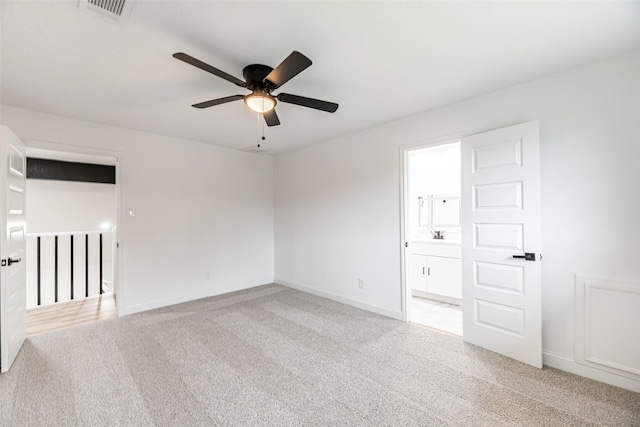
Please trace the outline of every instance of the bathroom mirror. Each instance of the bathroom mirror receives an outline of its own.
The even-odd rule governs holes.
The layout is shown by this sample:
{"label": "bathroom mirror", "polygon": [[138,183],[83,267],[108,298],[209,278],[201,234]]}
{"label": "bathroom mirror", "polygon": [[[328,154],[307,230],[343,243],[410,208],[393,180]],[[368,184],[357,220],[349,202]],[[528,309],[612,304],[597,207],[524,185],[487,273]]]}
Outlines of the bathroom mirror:
{"label": "bathroom mirror", "polygon": [[460,225],[460,194],[437,194],[424,197],[419,197],[419,226],[431,228],[444,227],[456,227]]}

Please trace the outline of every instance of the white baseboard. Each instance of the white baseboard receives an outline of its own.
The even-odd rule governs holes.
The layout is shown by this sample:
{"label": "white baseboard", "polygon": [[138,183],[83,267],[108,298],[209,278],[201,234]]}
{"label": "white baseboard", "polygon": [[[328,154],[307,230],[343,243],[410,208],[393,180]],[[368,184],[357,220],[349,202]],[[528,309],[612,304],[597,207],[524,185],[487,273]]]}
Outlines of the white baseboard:
{"label": "white baseboard", "polygon": [[404,321],[403,313],[399,311],[390,310],[367,303],[335,294],[300,285],[280,279],[275,278],[275,283],[294,289],[302,291],[338,302],[351,306],[365,310],[388,317],[403,321]]}
{"label": "white baseboard", "polygon": [[601,370],[587,366],[578,364],[574,360],[547,352],[543,352],[543,361],[544,365],[562,370],[574,374],[598,381],[635,392],[640,393],[640,381],[638,381]]}
{"label": "white baseboard", "polygon": [[124,315],[132,314],[172,305],[199,299],[223,294],[268,284],[273,282],[273,278],[268,278],[258,279],[244,282],[230,283],[181,295],[176,297],[168,298],[124,307]]}

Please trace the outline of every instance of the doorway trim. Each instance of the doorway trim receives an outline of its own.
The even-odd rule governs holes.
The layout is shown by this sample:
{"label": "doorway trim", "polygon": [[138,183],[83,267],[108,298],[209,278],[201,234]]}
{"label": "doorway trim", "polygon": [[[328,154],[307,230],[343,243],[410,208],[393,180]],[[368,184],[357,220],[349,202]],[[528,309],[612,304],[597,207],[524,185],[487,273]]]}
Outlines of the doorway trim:
{"label": "doorway trim", "polygon": [[115,217],[116,219],[115,236],[116,246],[115,255],[113,261],[113,291],[117,296],[115,300],[117,316],[125,316],[126,289],[121,280],[121,273],[123,260],[121,254],[122,250],[117,248],[122,240],[121,228],[122,222],[122,182],[123,152],[114,150],[109,150],[41,140],[26,138],[22,138],[27,148],[27,153],[31,149],[40,149],[50,151],[110,158],[115,160],[115,171],[116,179],[115,187],[116,199],[115,203],[116,213]]}
{"label": "doorway trim", "polygon": [[445,135],[426,139],[422,139],[400,145],[400,233],[401,239],[400,244],[401,266],[401,309],[403,322],[410,322],[410,300],[411,290],[409,289],[408,274],[408,253],[410,242],[410,220],[409,216],[410,212],[408,205],[410,201],[409,196],[409,152],[411,151],[459,142],[464,137],[468,135],[468,132],[459,132]]}

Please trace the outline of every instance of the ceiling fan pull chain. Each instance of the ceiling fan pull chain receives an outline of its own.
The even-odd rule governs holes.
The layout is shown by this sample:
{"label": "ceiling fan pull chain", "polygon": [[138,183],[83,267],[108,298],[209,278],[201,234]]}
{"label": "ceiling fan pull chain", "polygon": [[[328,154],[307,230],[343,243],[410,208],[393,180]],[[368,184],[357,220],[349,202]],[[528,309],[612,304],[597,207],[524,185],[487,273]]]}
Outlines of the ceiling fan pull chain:
{"label": "ceiling fan pull chain", "polygon": [[[264,141],[265,140],[264,131],[264,122],[265,121],[261,120],[263,115],[259,113],[257,114],[258,126],[258,131],[262,130],[262,135],[261,139]],[[257,148],[261,148],[261,144],[259,142],[257,145]]]}

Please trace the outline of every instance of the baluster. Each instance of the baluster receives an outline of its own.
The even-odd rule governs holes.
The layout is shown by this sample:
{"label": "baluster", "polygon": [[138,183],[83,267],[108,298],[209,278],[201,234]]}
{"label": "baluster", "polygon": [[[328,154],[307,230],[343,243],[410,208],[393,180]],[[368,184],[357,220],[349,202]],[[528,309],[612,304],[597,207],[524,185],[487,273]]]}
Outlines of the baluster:
{"label": "baluster", "polygon": [[70,299],[73,300],[74,298],[74,236],[72,233],[70,236],[70,266],[71,270],[70,279]]}
{"label": "baluster", "polygon": [[55,235],[54,240],[54,302],[57,303],[58,301],[58,235]]}
{"label": "baluster", "polygon": [[89,265],[88,261],[89,253],[89,235],[85,233],[85,297],[89,297]]}
{"label": "baluster", "polygon": [[41,238],[39,235],[37,238],[37,305],[40,306],[41,304]]}
{"label": "baluster", "polygon": [[102,233],[100,233],[99,238],[99,294],[102,295],[103,293],[102,285],[103,281],[103,237]]}

